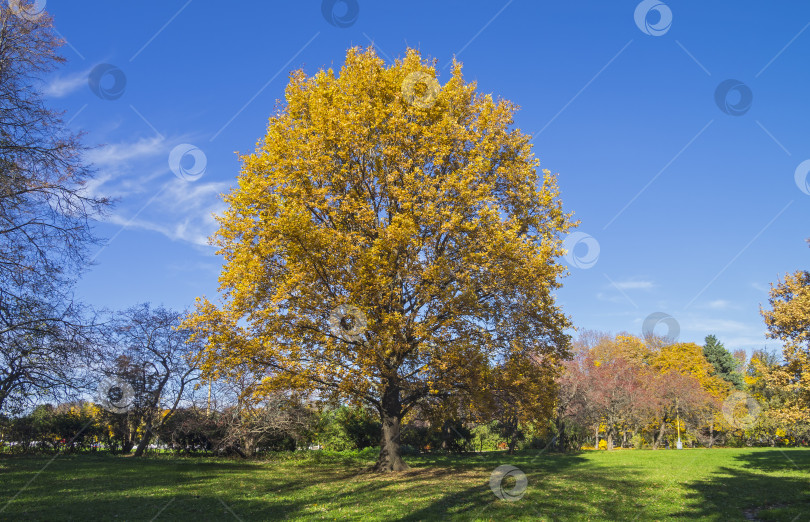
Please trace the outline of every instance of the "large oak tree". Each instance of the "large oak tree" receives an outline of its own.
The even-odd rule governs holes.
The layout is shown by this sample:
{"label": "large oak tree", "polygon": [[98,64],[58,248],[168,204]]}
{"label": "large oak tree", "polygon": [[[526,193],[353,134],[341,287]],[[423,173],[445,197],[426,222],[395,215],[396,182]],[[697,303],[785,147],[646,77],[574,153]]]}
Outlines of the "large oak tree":
{"label": "large oak tree", "polygon": [[376,468],[384,472],[406,469],[399,450],[400,421],[417,404],[451,398],[477,404],[482,390],[496,389],[493,368],[505,364],[542,373],[567,356],[569,321],[556,303],[554,293],[565,270],[558,262],[562,252],[562,236],[573,225],[560,200],[555,175],[539,170],[528,136],[513,127],[514,104],[476,91],[476,84],[464,82],[460,64],[454,62],[449,79],[440,86],[436,68],[413,49],[389,67],[371,50],[350,49],[340,73],[322,69],[312,77],[299,70],[291,74],[284,103],[270,120],[267,133],[254,153],[245,155],[237,186],[225,198],[228,208],[212,241],[226,260],[219,280],[224,299],[219,306],[203,299],[187,323],[207,345],[202,354],[203,368],[214,377],[244,370],[261,373],[263,390],[293,389],[316,392],[318,397],[370,403],[382,419],[381,449]]}

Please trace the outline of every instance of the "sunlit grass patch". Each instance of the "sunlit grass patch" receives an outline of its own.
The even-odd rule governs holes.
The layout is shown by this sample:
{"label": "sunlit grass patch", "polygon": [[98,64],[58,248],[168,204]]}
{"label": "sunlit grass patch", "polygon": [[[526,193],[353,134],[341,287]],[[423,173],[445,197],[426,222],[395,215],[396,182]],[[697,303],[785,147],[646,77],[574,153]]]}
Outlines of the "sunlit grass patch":
{"label": "sunlit grass patch", "polygon": [[[136,458],[107,456],[61,456],[49,463],[51,456],[0,458],[4,489],[0,493],[1,520],[68,520],[91,519],[147,520],[247,520],[289,519],[412,520],[624,520],[675,519],[742,520],[747,516],[763,520],[803,520],[810,516],[810,450],[758,448],[603,452],[592,451],[566,455],[526,452],[512,456],[500,452],[474,456],[422,456],[408,458],[411,471],[382,475],[368,472],[374,456],[372,451],[347,453],[306,452],[262,461],[247,461],[207,458]],[[506,463],[524,472],[529,483],[524,495],[514,502],[498,499],[490,488],[491,471]],[[29,486],[17,494],[33,478]]]}

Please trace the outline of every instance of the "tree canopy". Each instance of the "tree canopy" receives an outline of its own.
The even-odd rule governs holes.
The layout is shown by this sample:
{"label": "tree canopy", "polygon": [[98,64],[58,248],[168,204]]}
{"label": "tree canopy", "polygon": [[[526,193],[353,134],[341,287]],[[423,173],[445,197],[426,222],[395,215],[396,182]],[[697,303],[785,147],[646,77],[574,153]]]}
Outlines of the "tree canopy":
{"label": "tree canopy", "polygon": [[67,128],[59,113],[46,106],[41,90],[43,77],[63,62],[57,51],[62,42],[54,28],[52,19],[46,12],[36,17],[21,16],[19,5],[4,1],[0,6],[0,411],[17,411],[44,396],[61,398],[86,380],[80,362],[87,363],[87,350],[91,344],[83,307],[74,302],[71,285],[87,261],[87,246],[94,243],[90,222],[105,209],[108,201],[88,192],[85,187],[93,174],[82,158],[85,151],[78,135]]}
{"label": "tree canopy", "polygon": [[248,370],[263,376],[262,390],[294,389],[318,393],[318,397],[364,401],[381,413],[383,435],[377,469],[390,471],[406,468],[399,455],[399,427],[403,414],[426,400],[453,396],[471,408],[481,390],[497,388],[491,368],[509,362],[511,368],[542,373],[567,355],[569,321],[555,301],[554,289],[560,288],[562,235],[573,226],[570,214],[563,211],[555,175],[539,169],[528,136],[512,127],[515,104],[477,92],[475,83],[465,83],[458,62],[443,86],[438,83],[436,68],[413,49],[389,67],[372,50],[352,49],[338,75],[329,68],[309,77],[302,71],[292,72],[283,104],[269,122],[267,134],[254,153],[245,155],[237,187],[224,197],[228,206],[213,241],[226,261],[220,276],[221,306],[202,298],[188,323],[205,342],[203,369],[216,376]]}

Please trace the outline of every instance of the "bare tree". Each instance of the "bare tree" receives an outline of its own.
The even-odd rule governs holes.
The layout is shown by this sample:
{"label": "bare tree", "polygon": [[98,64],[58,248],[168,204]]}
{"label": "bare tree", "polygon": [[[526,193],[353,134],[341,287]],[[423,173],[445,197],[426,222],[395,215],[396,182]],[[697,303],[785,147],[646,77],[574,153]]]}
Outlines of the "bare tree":
{"label": "bare tree", "polygon": [[92,386],[92,376],[88,365],[97,350],[97,331],[85,317],[79,305],[71,301],[66,302],[54,301],[29,293],[14,293],[0,287],[0,411],[17,412],[42,400],[65,401],[75,397],[76,393]]}
{"label": "bare tree", "polygon": [[50,17],[45,14],[33,21],[17,15],[4,3],[0,8],[0,175],[0,245],[0,269],[5,277],[36,277],[54,282],[71,273],[68,269],[82,266],[85,262],[86,245],[93,240],[88,221],[103,210],[108,201],[89,194],[85,186],[93,174],[83,161],[85,149],[80,142],[80,136],[67,129],[60,114],[46,107],[39,89],[41,76],[55,68],[63,59],[55,53],[61,42],[55,35]]}
{"label": "bare tree", "polygon": [[274,392],[258,403],[246,403],[228,408],[222,413],[226,426],[223,440],[219,442],[221,450],[232,451],[244,458],[252,456],[262,447],[271,446],[273,439],[291,441],[295,444],[283,449],[291,449],[305,437],[306,432],[314,426],[314,413],[295,397],[281,392]]}
{"label": "bare tree", "polygon": [[200,377],[191,357],[198,349],[187,343],[189,332],[179,327],[185,314],[161,307],[153,308],[146,302],[117,314],[110,330],[110,342],[116,364],[107,371],[131,386],[133,397],[129,415],[133,422],[143,427],[143,434],[135,449],[135,456],[141,456],[156,433],[177,409],[181,402],[193,389],[193,385]]}
{"label": "bare tree", "polygon": [[277,391],[257,397],[254,392],[260,384],[262,379],[261,375],[243,372],[219,380],[216,384],[219,393],[218,410],[214,413],[223,425],[223,435],[216,445],[216,451],[235,453],[244,458],[252,456],[262,447],[273,446],[273,441],[292,441],[297,444],[306,438],[307,432],[312,429],[315,419],[314,409],[308,404],[309,399],[289,391]]}
{"label": "bare tree", "polygon": [[20,404],[12,399],[60,387],[71,387],[84,342],[80,307],[73,302],[70,286],[86,262],[88,245],[94,242],[89,222],[101,213],[109,202],[90,194],[86,187],[93,174],[84,161],[80,135],[69,130],[58,113],[45,106],[41,92],[42,76],[64,61],[56,52],[61,43],[54,30],[51,17],[46,12],[33,18],[13,9],[5,1],[0,6],[0,411]]}

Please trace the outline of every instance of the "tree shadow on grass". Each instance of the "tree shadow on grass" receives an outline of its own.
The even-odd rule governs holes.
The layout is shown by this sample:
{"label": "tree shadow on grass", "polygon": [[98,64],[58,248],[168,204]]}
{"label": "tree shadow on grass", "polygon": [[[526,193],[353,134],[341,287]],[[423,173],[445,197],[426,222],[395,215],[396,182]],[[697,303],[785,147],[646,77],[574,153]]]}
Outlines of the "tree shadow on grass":
{"label": "tree shadow on grass", "polygon": [[267,483],[271,491],[278,485],[286,492],[302,490],[301,494],[272,506],[251,501],[234,501],[234,509],[252,519],[287,518],[304,519],[319,517],[344,519],[403,520],[433,520],[456,519],[468,520],[475,518],[533,514],[536,510],[527,511],[527,504],[519,505],[498,500],[489,487],[490,474],[498,465],[506,463],[525,469],[531,483],[539,483],[545,477],[582,463],[585,459],[575,455],[559,455],[539,461],[534,453],[514,456],[499,455],[483,458],[448,456],[430,456],[410,459],[411,471],[393,474],[376,474],[362,467],[338,474],[321,473],[316,469],[307,472],[308,480],[290,482],[290,478],[275,479]]}
{"label": "tree shadow on grass", "polygon": [[522,498],[512,501],[498,498],[490,488],[489,479],[491,469],[482,470],[478,485],[445,495],[439,501],[409,514],[401,519],[406,521],[455,519],[464,520],[628,520],[635,518],[646,501],[653,496],[652,492],[642,493],[643,481],[638,469],[625,468],[620,472],[608,468],[583,466],[585,459],[573,456],[554,456],[533,467],[530,460],[522,463],[518,460],[508,462],[523,470],[527,478],[528,486]]}
{"label": "tree shadow on grass", "polygon": [[[411,459],[411,471],[396,474],[380,475],[359,469],[355,476],[320,474],[314,469],[307,482],[288,478],[274,479],[266,484],[277,484],[286,491],[305,490],[281,503],[258,502],[254,499],[232,499],[232,506],[247,519],[293,518],[304,519],[319,517],[343,519],[396,520],[495,520],[508,519],[531,520],[576,520],[580,519],[629,520],[636,516],[645,499],[642,475],[638,469],[625,466],[620,473],[609,467],[594,465],[581,455],[567,454],[538,455],[534,452],[515,455],[498,454],[480,458],[441,456]],[[526,474],[529,486],[524,497],[515,502],[498,499],[490,488],[490,478],[494,469],[501,464],[509,464],[519,468]],[[655,493],[648,492],[646,501]]]}
{"label": "tree shadow on grass", "polygon": [[771,449],[757,451],[740,455],[734,458],[741,461],[744,467],[761,470],[766,472],[798,470],[806,471],[810,470],[810,449],[799,448]]}
{"label": "tree shadow on grass", "polygon": [[[422,456],[409,459],[412,471],[383,475],[367,472],[368,462],[349,460],[216,461],[189,459],[146,459],[67,457],[57,460],[32,483],[0,516],[4,520],[77,520],[81,519],[122,520],[184,520],[353,519],[384,520],[610,520],[689,519],[744,520],[746,516],[774,520],[805,520],[808,516],[810,452],[772,450],[749,452],[734,456],[734,463],[717,469],[705,479],[682,483],[670,490],[660,478],[651,480],[649,460],[643,458],[618,460],[605,455],[595,459],[582,454],[488,454],[476,456]],[[523,497],[514,502],[498,499],[489,484],[492,471],[501,464],[513,465],[526,474],[528,486]],[[11,462],[3,474],[5,492],[0,492],[1,507],[48,459]]]}
{"label": "tree shadow on grass", "polygon": [[734,457],[740,463],[740,467],[721,467],[707,480],[695,481],[685,485],[692,490],[687,496],[692,506],[671,515],[686,518],[710,518],[726,520],[810,520],[810,450],[768,450],[741,454]]}
{"label": "tree shadow on grass", "polygon": [[294,494],[315,484],[349,480],[358,474],[356,469],[316,468],[293,475],[261,473],[261,468],[273,465],[257,462],[148,459],[116,457],[91,458],[81,456],[52,459],[39,457],[6,461],[0,497],[0,520],[151,520],[159,513],[162,520],[181,520],[240,519],[240,512],[263,514],[254,518],[277,518],[288,514],[290,506],[274,503],[273,499]]}

